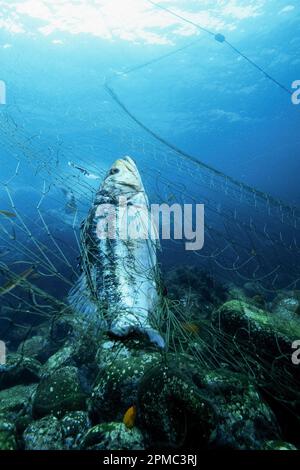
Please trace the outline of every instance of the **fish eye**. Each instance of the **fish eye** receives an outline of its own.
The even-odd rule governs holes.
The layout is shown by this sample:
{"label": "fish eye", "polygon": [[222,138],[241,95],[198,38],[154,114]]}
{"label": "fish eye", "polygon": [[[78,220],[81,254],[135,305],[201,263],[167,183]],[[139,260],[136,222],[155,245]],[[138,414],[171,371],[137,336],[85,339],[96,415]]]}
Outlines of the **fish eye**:
{"label": "fish eye", "polygon": [[111,175],[119,173],[121,171],[117,168],[112,168],[109,173]]}

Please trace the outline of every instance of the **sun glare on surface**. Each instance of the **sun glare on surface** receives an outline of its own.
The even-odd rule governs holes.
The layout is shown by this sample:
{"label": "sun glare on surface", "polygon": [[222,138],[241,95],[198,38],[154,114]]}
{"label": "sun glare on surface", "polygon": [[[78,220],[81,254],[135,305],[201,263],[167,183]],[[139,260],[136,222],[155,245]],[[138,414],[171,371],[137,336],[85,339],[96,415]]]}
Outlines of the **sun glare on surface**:
{"label": "sun glare on surface", "polygon": [[[139,42],[155,44],[169,44],[178,36],[192,36],[198,34],[197,28],[184,22],[179,18],[160,9],[147,0],[4,0],[0,0],[0,30],[5,30],[13,34],[26,33],[48,36],[52,36],[51,40],[56,39],[53,35],[66,34],[87,34],[108,40],[119,39],[134,42]],[[171,1],[159,0],[154,2],[166,7],[198,24],[215,31],[225,31],[236,29],[238,23],[261,15],[267,0],[249,0],[246,6],[244,0],[229,0],[225,2],[221,0],[206,0],[200,1],[175,0]]]}

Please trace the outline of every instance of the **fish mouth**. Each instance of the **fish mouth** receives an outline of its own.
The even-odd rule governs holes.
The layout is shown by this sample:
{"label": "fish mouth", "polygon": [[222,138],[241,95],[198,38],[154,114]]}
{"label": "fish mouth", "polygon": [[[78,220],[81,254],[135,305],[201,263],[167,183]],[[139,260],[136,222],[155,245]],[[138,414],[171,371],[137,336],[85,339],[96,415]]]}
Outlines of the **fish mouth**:
{"label": "fish mouth", "polygon": [[116,184],[120,186],[125,186],[123,187],[131,188],[138,192],[141,191],[142,186],[140,177],[136,165],[134,161],[131,157],[127,156],[126,157],[116,160],[112,166],[110,171],[111,171],[113,175],[113,170],[119,170],[123,169],[126,173],[132,176],[132,178],[128,178],[129,181],[124,180],[120,179],[120,180],[116,179]]}
{"label": "fish mouth", "polygon": [[126,157],[116,160],[112,167],[113,168],[121,169],[118,167],[122,166],[120,167],[124,166],[126,169],[128,171],[136,177],[137,177],[138,173],[138,171],[136,165],[134,161],[131,157],[127,156]]}

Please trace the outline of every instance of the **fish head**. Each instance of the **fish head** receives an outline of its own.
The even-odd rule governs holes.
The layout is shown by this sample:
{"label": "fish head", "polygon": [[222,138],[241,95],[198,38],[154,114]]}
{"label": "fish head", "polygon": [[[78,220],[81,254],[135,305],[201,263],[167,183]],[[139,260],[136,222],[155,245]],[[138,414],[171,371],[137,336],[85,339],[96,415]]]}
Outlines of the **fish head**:
{"label": "fish head", "polygon": [[116,196],[136,194],[140,192],[144,192],[144,188],[139,172],[135,163],[132,158],[127,156],[123,158],[116,160],[110,169],[103,183],[102,188],[108,191],[112,194]]}

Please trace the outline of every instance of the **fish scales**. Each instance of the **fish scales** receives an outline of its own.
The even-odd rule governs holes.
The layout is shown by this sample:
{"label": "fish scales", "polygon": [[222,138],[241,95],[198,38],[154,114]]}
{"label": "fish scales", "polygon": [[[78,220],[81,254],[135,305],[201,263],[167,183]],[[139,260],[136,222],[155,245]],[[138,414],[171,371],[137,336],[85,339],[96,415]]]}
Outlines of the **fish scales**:
{"label": "fish scales", "polygon": [[[145,237],[129,236],[132,234],[145,233],[145,214],[149,215],[149,202],[138,170],[133,160],[129,156],[115,162],[104,180],[97,193],[93,204],[83,227],[81,239],[82,247],[82,265],[83,273],[69,295],[69,301],[74,308],[94,320],[102,319],[104,328],[113,335],[123,337],[135,332],[146,334],[154,344],[163,347],[164,343],[160,335],[151,325],[151,318],[157,306],[158,298],[156,282],[157,272],[157,244],[155,228],[151,226],[151,218],[146,218],[150,223]],[[137,210],[131,212],[132,217],[128,217],[129,222],[127,226],[132,230],[127,238],[121,235],[121,229],[119,224],[124,216],[124,206],[120,205],[120,198],[126,198],[127,207],[132,207]],[[99,235],[99,222],[104,219],[109,221],[108,216],[114,216],[115,237],[104,237]],[[102,211],[105,204],[106,211]]]}

